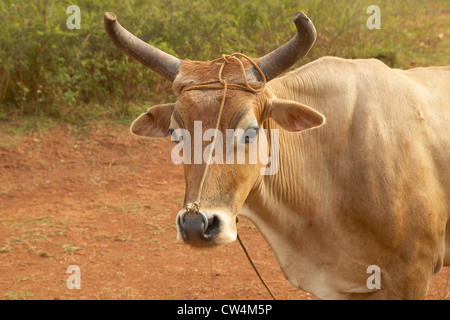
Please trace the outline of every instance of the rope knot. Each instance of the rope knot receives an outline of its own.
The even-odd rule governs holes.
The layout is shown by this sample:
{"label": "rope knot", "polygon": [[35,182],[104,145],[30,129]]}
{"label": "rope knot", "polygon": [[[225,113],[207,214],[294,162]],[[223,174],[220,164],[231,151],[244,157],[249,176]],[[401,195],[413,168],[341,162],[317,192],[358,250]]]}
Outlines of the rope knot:
{"label": "rope knot", "polygon": [[[236,60],[237,58],[232,55],[222,54],[222,58],[221,59],[227,64],[231,63]],[[232,59],[233,61],[229,60]]]}
{"label": "rope knot", "polygon": [[186,204],[186,210],[189,212],[193,212],[191,211],[195,212],[199,210],[199,203],[197,202],[192,202],[194,203],[190,203]]}

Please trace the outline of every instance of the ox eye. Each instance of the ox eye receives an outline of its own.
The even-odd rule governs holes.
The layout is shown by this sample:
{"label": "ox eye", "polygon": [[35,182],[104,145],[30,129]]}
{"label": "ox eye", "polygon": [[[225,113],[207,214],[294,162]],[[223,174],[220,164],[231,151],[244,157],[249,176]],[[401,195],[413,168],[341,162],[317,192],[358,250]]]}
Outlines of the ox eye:
{"label": "ox eye", "polygon": [[255,128],[249,128],[245,133],[243,137],[243,142],[247,144],[250,143],[254,142],[256,140],[259,129],[258,127],[253,127]]}

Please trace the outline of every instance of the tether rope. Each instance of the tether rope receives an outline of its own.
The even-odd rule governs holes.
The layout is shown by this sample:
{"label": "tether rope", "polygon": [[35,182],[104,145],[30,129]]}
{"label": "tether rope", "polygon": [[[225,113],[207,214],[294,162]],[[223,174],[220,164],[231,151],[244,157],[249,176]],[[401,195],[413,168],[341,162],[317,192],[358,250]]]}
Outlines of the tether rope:
{"label": "tether rope", "polygon": [[[181,92],[193,90],[214,90],[223,89],[224,90],[219,111],[219,113],[214,133],[212,146],[209,153],[205,168],[200,183],[196,201],[193,203],[186,204],[186,209],[189,211],[199,210],[200,201],[203,189],[203,186],[212,157],[223,111],[228,89],[233,90],[243,90],[255,93],[263,91],[266,83],[266,78],[259,66],[252,59],[241,53],[234,53],[230,55],[223,54],[221,58],[216,59],[211,62],[215,62],[223,60],[223,63],[220,68],[218,77],[221,84],[215,84],[218,82],[204,82],[185,87],[184,87]],[[222,76],[225,65],[234,62],[232,61],[237,61],[240,65],[241,70],[243,74],[245,85],[237,84],[229,84]],[[250,61],[260,74],[263,80],[263,87],[255,89],[249,85],[247,78],[245,68],[241,60],[236,57],[240,56]]]}
{"label": "tether rope", "polygon": [[267,290],[273,299],[273,300],[277,300],[276,298],[272,292],[269,287],[263,279],[256,266],[253,262],[246,249],[238,233],[237,234],[237,238],[247,258],[258,276],[260,280]]}
{"label": "tether rope", "polygon": [[[218,77],[221,84],[217,84],[217,81],[199,83],[189,86],[183,88],[181,92],[193,90],[215,90],[224,89],[215,129],[211,147],[203,174],[199,185],[199,189],[196,200],[195,202],[186,204],[186,210],[195,212],[199,210],[201,197],[204,183],[212,157],[223,111],[228,90],[243,90],[254,93],[260,92],[264,90],[266,83],[266,77],[256,62],[252,59],[241,53],[234,53],[230,55],[223,54],[221,58],[216,59],[211,62],[223,61],[219,71]],[[235,61],[239,63],[244,79],[245,85],[231,83],[230,84],[222,78],[224,67],[229,64]],[[260,74],[263,81],[263,86],[260,88],[254,88],[249,84],[246,73],[245,67],[241,60],[238,56],[247,60],[251,63]],[[237,233],[237,238],[246,256],[259,278],[274,300],[277,300],[263,279],[248,253],[238,234]]]}

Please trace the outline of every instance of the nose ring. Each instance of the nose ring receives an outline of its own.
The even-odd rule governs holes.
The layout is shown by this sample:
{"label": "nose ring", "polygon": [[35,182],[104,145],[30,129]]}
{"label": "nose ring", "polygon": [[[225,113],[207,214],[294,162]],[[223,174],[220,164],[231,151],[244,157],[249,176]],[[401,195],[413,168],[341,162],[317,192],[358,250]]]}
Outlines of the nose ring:
{"label": "nose ring", "polygon": [[[207,230],[208,226],[208,219],[206,215],[203,211],[197,209],[197,210],[194,212],[199,214],[202,216],[204,223],[203,232],[205,232]],[[185,209],[183,209],[178,213],[180,221],[181,227],[184,228],[184,221],[183,223],[184,217],[189,211]]]}

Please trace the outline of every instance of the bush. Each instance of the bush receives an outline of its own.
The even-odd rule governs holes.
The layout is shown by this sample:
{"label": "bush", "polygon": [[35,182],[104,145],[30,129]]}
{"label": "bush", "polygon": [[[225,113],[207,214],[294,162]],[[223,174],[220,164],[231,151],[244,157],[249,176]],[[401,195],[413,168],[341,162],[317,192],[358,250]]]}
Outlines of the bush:
{"label": "bush", "polygon": [[111,0],[92,1],[80,0],[76,3],[81,9],[81,29],[70,30],[65,26],[69,15],[66,10],[72,1],[33,0],[2,0],[0,4],[0,120],[11,116],[42,115],[73,122],[101,117],[114,119],[128,117],[149,105],[174,100],[170,83],[118,51],[107,36],[103,26],[103,14],[108,11],[115,12],[122,25],[137,36],[157,47],[182,59],[201,60],[215,59],[223,53],[241,52],[254,57],[261,56],[286,42],[296,31],[291,19],[297,10],[302,10],[313,20],[318,32],[318,39],[315,46],[301,64],[328,55],[355,58],[378,57],[393,66],[403,68],[449,62],[448,45],[443,49],[439,33],[449,29],[448,19],[436,19],[440,15],[449,13],[449,4],[444,1],[377,1],[381,9],[381,30],[369,30],[366,26],[367,15],[366,10],[372,1],[305,0],[300,3],[296,0],[273,1],[259,0],[156,0],[152,1],[134,0],[116,2]]}

